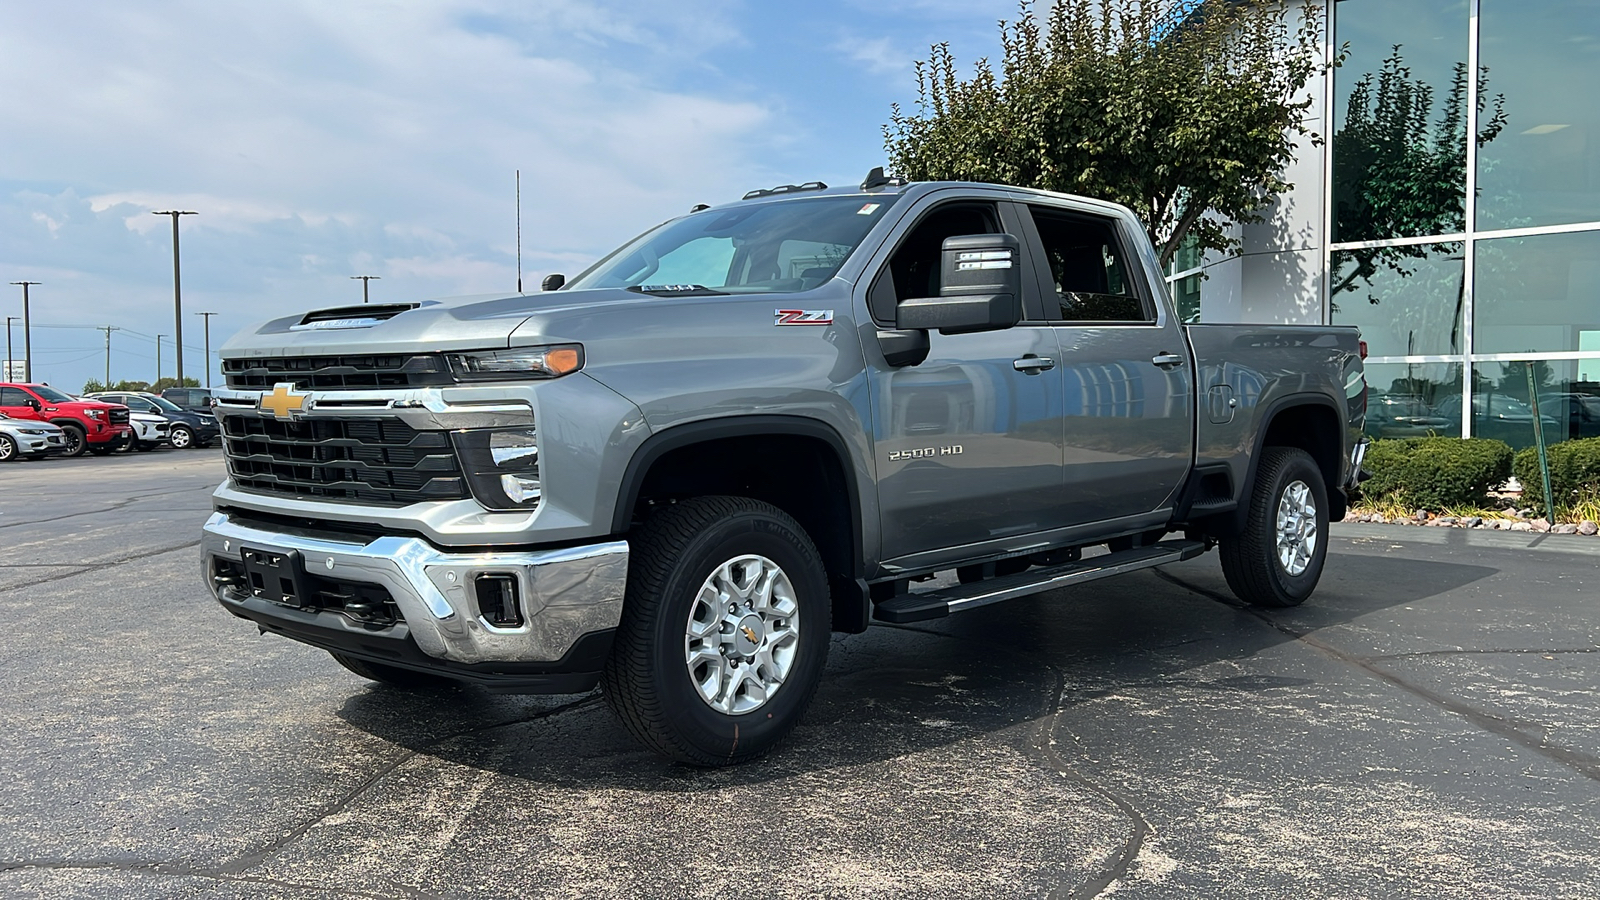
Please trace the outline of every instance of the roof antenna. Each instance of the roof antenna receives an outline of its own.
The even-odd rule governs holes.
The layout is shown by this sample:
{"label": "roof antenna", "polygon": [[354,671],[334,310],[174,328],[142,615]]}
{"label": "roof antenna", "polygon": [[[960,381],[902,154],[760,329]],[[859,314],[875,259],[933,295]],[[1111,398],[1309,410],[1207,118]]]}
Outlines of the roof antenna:
{"label": "roof antenna", "polygon": [[879,166],[871,169],[859,187],[863,190],[871,190],[875,188],[886,186],[899,186],[904,185],[908,182],[903,177],[886,175],[883,167]]}
{"label": "roof antenna", "polygon": [[516,198],[516,244],[517,266],[517,292],[520,296],[523,292],[522,277],[522,267],[520,237],[520,169],[515,170]]}

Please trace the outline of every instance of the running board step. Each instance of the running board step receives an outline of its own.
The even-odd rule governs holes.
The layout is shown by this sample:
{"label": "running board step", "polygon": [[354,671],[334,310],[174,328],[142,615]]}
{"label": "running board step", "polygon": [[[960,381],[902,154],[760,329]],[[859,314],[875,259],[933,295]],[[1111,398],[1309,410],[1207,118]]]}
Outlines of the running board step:
{"label": "running board step", "polygon": [[1207,547],[1203,541],[1174,540],[1099,556],[1086,560],[986,580],[973,584],[897,596],[875,605],[874,618],[880,621],[901,624],[945,617],[952,613],[1059,588],[1088,582],[1137,570],[1194,558],[1204,553]]}

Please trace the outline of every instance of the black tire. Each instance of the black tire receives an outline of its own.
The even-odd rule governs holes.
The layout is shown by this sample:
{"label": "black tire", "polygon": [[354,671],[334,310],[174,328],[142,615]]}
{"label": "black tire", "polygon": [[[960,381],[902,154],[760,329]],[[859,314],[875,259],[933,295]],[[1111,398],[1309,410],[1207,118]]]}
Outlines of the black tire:
{"label": "black tire", "polygon": [[[1315,589],[1325,562],[1329,530],[1327,494],[1321,471],[1308,453],[1297,448],[1267,447],[1262,452],[1242,534],[1222,539],[1219,548],[1223,571],[1231,591],[1249,605],[1280,608],[1300,605]],[[1293,574],[1278,554],[1278,511],[1287,491],[1297,484],[1306,486],[1315,509],[1313,518],[1315,542],[1302,571]]]}
{"label": "black tire", "polygon": [[79,426],[71,424],[64,424],[60,426],[63,430],[63,437],[66,448],[61,455],[67,457],[78,457],[83,455],[88,448],[84,430]]}
{"label": "black tire", "polygon": [[169,442],[173,448],[178,450],[191,449],[195,447],[193,431],[186,426],[178,425],[171,429],[169,435]]}
{"label": "black tire", "polygon": [[406,689],[436,689],[454,686],[455,680],[444,677],[369,661],[335,652],[329,651],[333,659],[349,671],[366,679],[394,687]]}
{"label": "black tire", "polygon": [[15,440],[8,435],[0,434],[0,462],[9,462],[16,461],[19,457],[19,449]]}
{"label": "black tire", "polygon": [[[679,502],[651,518],[630,539],[631,551],[625,602],[612,653],[601,678],[604,697],[629,732],[643,744],[677,761],[702,766],[739,764],[768,752],[787,736],[803,715],[820,680],[831,637],[831,604],[825,568],[811,539],[790,516],[770,504],[739,497],[703,497]],[[702,585],[723,565],[752,554],[773,563],[792,584],[796,613],[786,624],[798,632],[788,674],[755,709],[735,714],[713,708],[696,687],[686,657],[686,634]]]}
{"label": "black tire", "polygon": [[156,449],[157,444],[153,442],[136,441],[131,443],[131,449],[140,452],[148,452]]}
{"label": "black tire", "polygon": [[92,444],[88,445],[88,451],[96,456],[107,456],[116,451],[124,448],[125,445],[108,442],[98,444]]}

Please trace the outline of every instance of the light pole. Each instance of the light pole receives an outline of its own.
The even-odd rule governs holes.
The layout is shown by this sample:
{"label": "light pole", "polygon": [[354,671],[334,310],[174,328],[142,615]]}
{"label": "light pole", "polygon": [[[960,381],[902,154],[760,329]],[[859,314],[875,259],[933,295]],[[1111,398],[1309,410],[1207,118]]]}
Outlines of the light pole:
{"label": "light pole", "polygon": [[197,312],[196,315],[203,317],[204,325],[206,361],[206,378],[205,385],[207,389],[211,389],[211,367],[209,343],[209,318],[218,314],[214,312]]}
{"label": "light pole", "polygon": [[23,286],[25,352],[24,371],[24,383],[32,383],[31,368],[31,329],[29,307],[29,286],[41,283],[28,281],[18,281],[11,284]]}
{"label": "light pole", "polygon": [[170,210],[152,212],[158,215],[167,215],[172,216],[174,285],[175,323],[175,355],[178,386],[183,386],[183,381],[181,287],[179,245],[179,217],[183,215],[197,215],[195,211]]}
{"label": "light pole", "polygon": [[380,276],[363,275],[359,276],[351,276],[351,280],[363,280],[363,304],[369,303],[368,289],[370,280],[381,280]]}
{"label": "light pole", "polygon": [[152,391],[156,390],[156,385],[161,379],[161,343],[165,336],[159,333],[156,337],[157,341],[156,364],[157,369],[155,383],[152,383]]}
{"label": "light pole", "polygon": [[112,390],[110,379],[111,337],[111,332],[121,329],[114,326],[100,326],[96,330],[103,330],[106,334],[106,358],[105,379],[103,383],[105,390]]}
{"label": "light pole", "polygon": [[5,380],[9,381],[13,379],[12,371],[14,364],[14,357],[12,345],[12,322],[20,320],[20,317],[10,316],[6,316],[7,347]]}

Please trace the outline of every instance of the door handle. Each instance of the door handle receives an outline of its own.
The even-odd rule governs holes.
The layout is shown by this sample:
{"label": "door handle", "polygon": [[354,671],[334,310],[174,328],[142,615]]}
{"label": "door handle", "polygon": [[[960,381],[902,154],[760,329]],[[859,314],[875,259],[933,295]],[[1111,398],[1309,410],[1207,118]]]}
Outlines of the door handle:
{"label": "door handle", "polygon": [[1032,375],[1054,368],[1056,362],[1051,358],[1038,356],[1030,354],[1013,361],[1013,369]]}
{"label": "door handle", "polygon": [[1170,369],[1182,364],[1184,360],[1182,356],[1168,352],[1163,351],[1152,358],[1152,363],[1158,367],[1165,369]]}

